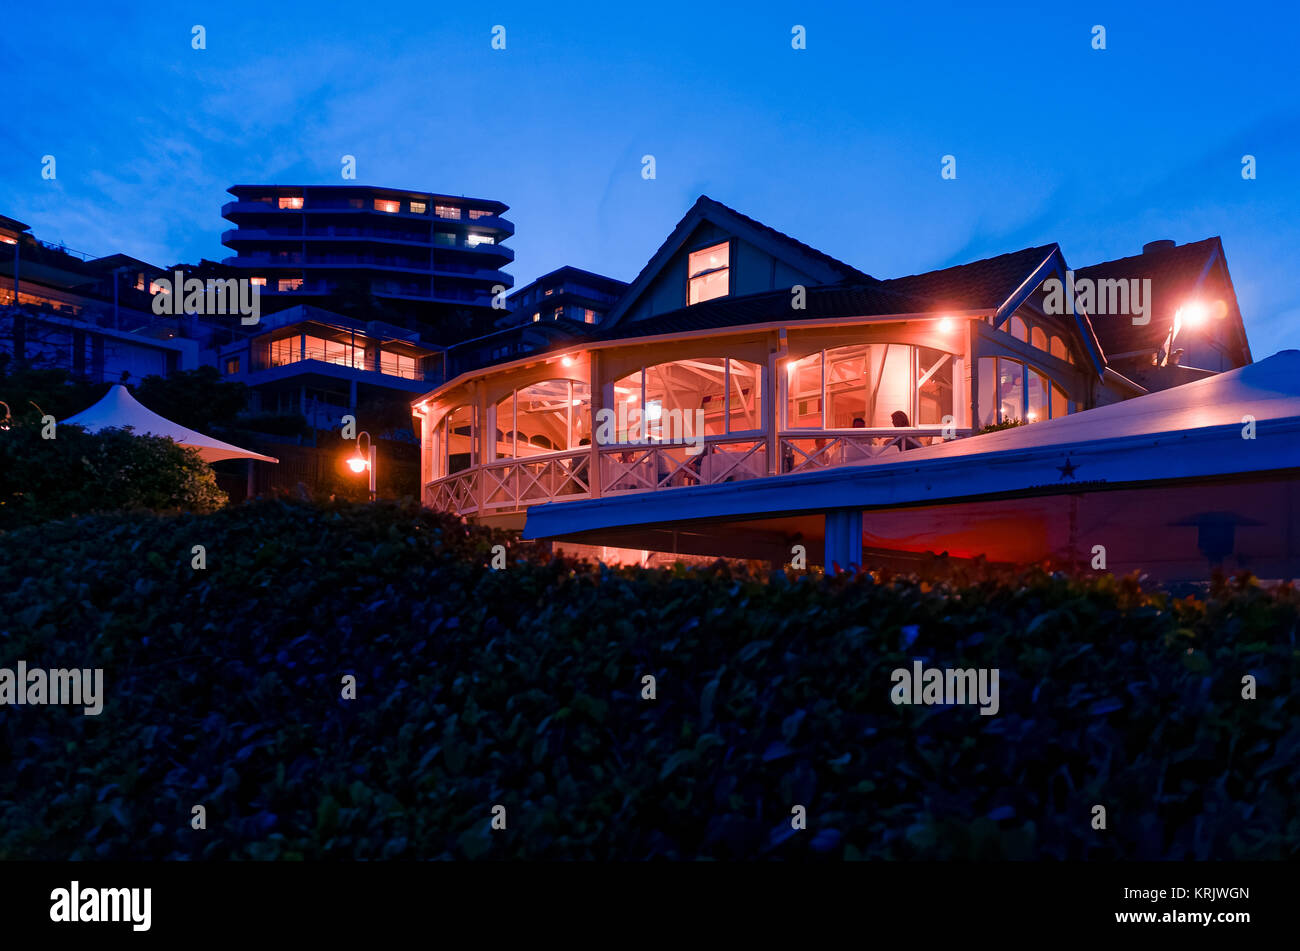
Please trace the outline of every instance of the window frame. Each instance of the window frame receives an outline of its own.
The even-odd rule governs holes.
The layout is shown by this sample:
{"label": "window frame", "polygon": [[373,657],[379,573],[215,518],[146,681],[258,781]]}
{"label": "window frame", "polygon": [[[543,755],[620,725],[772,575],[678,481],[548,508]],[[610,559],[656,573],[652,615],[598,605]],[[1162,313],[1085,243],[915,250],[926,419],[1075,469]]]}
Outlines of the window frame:
{"label": "window frame", "polygon": [[[734,264],[735,238],[729,237],[719,241],[713,239],[686,250],[686,278],[684,288],[684,306],[693,306],[713,300],[734,296]],[[695,304],[691,304],[691,284],[696,279],[720,272],[727,271],[727,289],[725,294],[699,301]],[[690,269],[690,260],[692,255],[718,247],[727,246],[727,266],[705,270],[693,275]]]}

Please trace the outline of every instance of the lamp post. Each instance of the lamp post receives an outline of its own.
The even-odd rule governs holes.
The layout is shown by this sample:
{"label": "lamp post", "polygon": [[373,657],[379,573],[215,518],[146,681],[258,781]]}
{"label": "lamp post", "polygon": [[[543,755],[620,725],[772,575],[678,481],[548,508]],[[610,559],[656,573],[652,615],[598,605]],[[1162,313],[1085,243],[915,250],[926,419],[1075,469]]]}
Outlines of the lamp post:
{"label": "lamp post", "polygon": [[[372,501],[376,499],[376,448],[368,432],[363,431],[357,435],[357,448],[356,455],[348,460],[347,464],[353,472],[359,474],[364,471],[368,471],[369,479],[369,497]],[[363,456],[361,449],[361,437],[365,437],[368,448],[368,455]]]}

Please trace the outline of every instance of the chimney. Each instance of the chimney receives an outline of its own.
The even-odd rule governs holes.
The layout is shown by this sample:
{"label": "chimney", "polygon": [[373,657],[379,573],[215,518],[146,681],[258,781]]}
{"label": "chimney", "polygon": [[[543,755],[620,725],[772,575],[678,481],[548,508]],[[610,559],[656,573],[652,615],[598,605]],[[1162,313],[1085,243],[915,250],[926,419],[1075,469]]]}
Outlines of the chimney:
{"label": "chimney", "polygon": [[1176,247],[1176,242],[1171,239],[1160,239],[1144,243],[1142,254],[1148,254],[1166,250],[1170,250]]}

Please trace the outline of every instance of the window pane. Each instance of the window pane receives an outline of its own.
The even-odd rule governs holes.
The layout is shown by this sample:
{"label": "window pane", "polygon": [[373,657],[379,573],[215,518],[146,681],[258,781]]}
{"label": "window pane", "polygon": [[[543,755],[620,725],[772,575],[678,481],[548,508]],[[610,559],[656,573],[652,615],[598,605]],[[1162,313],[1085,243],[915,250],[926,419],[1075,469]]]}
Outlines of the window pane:
{"label": "window pane", "polygon": [[729,271],[725,269],[691,279],[689,289],[689,304],[694,304],[724,296],[728,294]]}
{"label": "window pane", "polygon": [[689,280],[688,303],[693,304],[724,296],[728,293],[729,283],[729,241],[688,254],[688,274]]}
{"label": "window pane", "polygon": [[549,380],[516,391],[516,453],[520,457],[568,449],[571,401],[570,380]]}
{"label": "window pane", "polygon": [[447,420],[447,440],[446,453],[448,475],[470,468],[472,457],[473,434],[472,429],[472,408],[468,406],[461,406],[452,411]]}
{"label": "window pane", "polygon": [[953,382],[954,360],[951,354],[927,348],[918,348],[918,414],[917,425],[928,426],[942,425],[944,416],[954,416],[954,391]]}
{"label": "window pane", "polygon": [[683,426],[689,429],[693,438],[696,433],[697,411],[704,412],[704,434],[710,436],[722,435],[726,432],[724,385],[725,363],[723,359],[687,359],[650,367],[646,371],[646,399],[652,434],[661,433],[664,440],[685,438]]}
{"label": "window pane", "polygon": [[822,428],[821,384],[822,354],[817,352],[787,365],[787,407],[786,424],[788,428]]}
{"label": "window pane", "polygon": [[[914,387],[913,374],[914,348],[905,345],[891,344],[886,348],[874,347],[870,385],[870,396],[874,407],[868,424],[874,428],[886,428],[913,425],[913,398]],[[877,362],[883,354],[883,361]]]}
{"label": "window pane", "polygon": [[613,398],[616,424],[621,428],[615,434],[616,441],[622,443],[639,438],[642,431],[640,423],[642,387],[642,371],[639,370],[615,382]]}
{"label": "window pane", "polygon": [[978,404],[979,424],[981,428],[998,423],[998,400],[997,396],[998,384],[996,357],[980,357],[978,365],[979,393]]}
{"label": "window pane", "polygon": [[1008,331],[1012,336],[1021,341],[1028,342],[1028,333],[1026,324],[1019,316],[1012,316],[1008,324]]}
{"label": "window pane", "polygon": [[728,432],[738,432],[761,429],[763,425],[760,393],[762,368],[756,364],[733,359],[729,361],[730,410]]}
{"label": "window pane", "polygon": [[1055,336],[1051,340],[1051,347],[1050,351],[1053,356],[1063,360],[1069,360],[1069,355],[1067,347],[1061,337]]}
{"label": "window pane", "polygon": [[571,381],[571,429],[568,448],[573,449],[590,446],[592,421],[591,406],[591,385],[585,382]]}
{"label": "window pane", "polygon": [[1036,326],[1031,330],[1031,340],[1033,347],[1047,351],[1048,347],[1047,336],[1044,330]]}
{"label": "window pane", "polygon": [[1026,418],[1029,423],[1048,419],[1050,415],[1048,401],[1049,395],[1047,378],[1038,371],[1032,369],[1028,371],[1028,406]]}
{"label": "window pane", "polygon": [[495,457],[499,459],[516,458],[516,448],[515,399],[513,393],[497,404],[496,410]]}
{"label": "window pane", "polygon": [[729,267],[729,242],[723,243],[688,254],[688,272],[690,277],[695,277],[704,272]]}
{"label": "window pane", "polygon": [[1051,385],[1051,414],[1052,418],[1056,418],[1068,415],[1069,411],[1069,404],[1068,399],[1064,391],[1053,382]]}
{"label": "window pane", "polygon": [[1000,422],[1023,421],[1025,417],[1024,403],[1023,364],[1004,358],[998,358],[999,376],[999,402]]}
{"label": "window pane", "polygon": [[826,397],[828,405],[826,428],[864,428],[870,416],[868,408],[869,384],[876,376],[872,373],[873,361],[878,364],[884,353],[884,348],[861,345],[834,349],[826,352]]}

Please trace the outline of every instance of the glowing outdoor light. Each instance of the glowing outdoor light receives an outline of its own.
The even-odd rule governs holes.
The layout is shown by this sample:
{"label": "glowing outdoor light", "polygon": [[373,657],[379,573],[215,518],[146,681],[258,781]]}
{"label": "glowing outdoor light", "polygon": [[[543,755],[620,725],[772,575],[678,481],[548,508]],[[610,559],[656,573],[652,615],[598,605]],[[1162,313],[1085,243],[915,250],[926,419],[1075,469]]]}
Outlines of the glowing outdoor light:
{"label": "glowing outdoor light", "polygon": [[1210,314],[1205,305],[1199,302],[1192,302],[1184,305],[1176,314],[1176,322],[1185,327],[1194,328],[1204,324]]}
{"label": "glowing outdoor light", "polygon": [[[369,476],[369,495],[371,500],[376,499],[376,448],[368,432],[363,431],[357,435],[357,446],[356,455],[346,461],[353,473],[359,474],[368,470]],[[361,437],[365,437],[368,447],[368,456],[363,456],[361,449]]]}
{"label": "glowing outdoor light", "polygon": [[567,368],[573,366],[575,359],[569,355],[565,355],[562,359],[562,365]]}
{"label": "glowing outdoor light", "polygon": [[945,333],[950,332],[954,326],[954,321],[949,317],[940,318],[938,325],[938,331]]}

